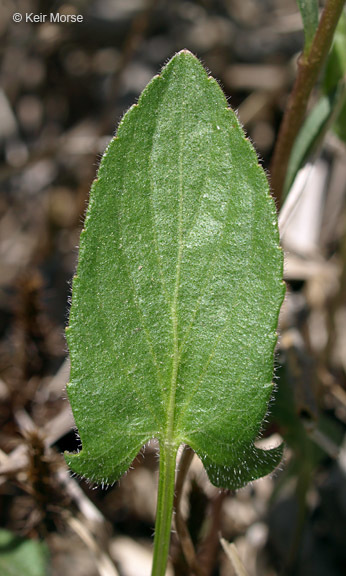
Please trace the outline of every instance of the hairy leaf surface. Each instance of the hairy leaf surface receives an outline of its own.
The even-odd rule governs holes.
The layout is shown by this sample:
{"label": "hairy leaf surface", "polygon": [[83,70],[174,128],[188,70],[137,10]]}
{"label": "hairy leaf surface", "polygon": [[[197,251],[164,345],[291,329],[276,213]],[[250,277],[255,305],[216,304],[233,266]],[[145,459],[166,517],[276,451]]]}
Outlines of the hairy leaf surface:
{"label": "hairy leaf surface", "polygon": [[263,452],[254,445],[272,393],[273,358],[278,314],[284,293],[282,278],[283,255],[280,248],[275,205],[269,193],[266,177],[251,146],[216,81],[208,76],[199,61],[188,51],[177,54],[149,84],[138,101],[125,115],[102,160],[97,179],[93,184],[84,229],[81,235],[78,269],[74,280],[70,322],[67,334],[72,367],[68,394],[82,443],[82,450],[77,454],[67,454],[65,458],[74,471],[95,481],[110,483],[116,481],[128,468],[142,446],[153,437],[177,447],[182,443],[190,445],[202,459],[212,482],[219,486],[235,488],[271,471],[281,459],[281,448]]}

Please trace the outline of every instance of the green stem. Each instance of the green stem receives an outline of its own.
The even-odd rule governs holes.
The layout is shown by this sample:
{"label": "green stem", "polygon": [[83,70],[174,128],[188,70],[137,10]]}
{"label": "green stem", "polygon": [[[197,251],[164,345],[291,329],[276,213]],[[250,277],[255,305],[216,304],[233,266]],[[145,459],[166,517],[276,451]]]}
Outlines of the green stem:
{"label": "green stem", "polygon": [[175,473],[177,446],[167,443],[162,446],[160,452],[160,463],[158,492],[155,531],[152,576],[165,576],[170,543],[170,539],[172,519],[175,481]]}
{"label": "green stem", "polygon": [[288,100],[284,116],[280,128],[272,160],[271,173],[271,182],[274,193],[280,205],[289,160],[293,145],[303,121],[311,91],[317,79],[323,63],[330,49],[334,33],[344,5],[345,0],[327,0],[315,35],[308,53],[302,53],[298,61],[298,70],[294,86]]}

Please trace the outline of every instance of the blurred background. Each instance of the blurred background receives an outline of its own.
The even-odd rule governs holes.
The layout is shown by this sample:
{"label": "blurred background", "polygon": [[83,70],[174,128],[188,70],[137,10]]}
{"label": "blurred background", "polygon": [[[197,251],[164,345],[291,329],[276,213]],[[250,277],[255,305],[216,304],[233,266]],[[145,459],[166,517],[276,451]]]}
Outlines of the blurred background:
{"label": "blurred background", "polygon": [[[149,576],[156,501],[157,461],[155,444],[148,446],[118,486],[101,490],[69,476],[61,452],[79,448],[65,391],[69,370],[64,332],[67,323],[71,285],[90,186],[103,152],[124,112],[135,102],[144,86],[176,51],[187,48],[197,55],[223,88],[257,150],[264,168],[268,169],[285,102],[295,76],[296,57],[303,47],[302,21],[294,0],[83,0],[69,1],[0,1],[1,76],[0,103],[1,164],[0,171],[0,505],[0,537],[0,573],[9,574],[15,556],[20,575]],[[263,440],[271,445],[285,438],[286,450],[281,470],[231,495],[211,487],[197,458],[192,462],[183,495],[182,508],[196,547],[203,576],[238,574],[219,542],[220,534],[227,542],[234,542],[249,576],[274,576],[282,574],[336,576],[346,572],[346,218],[345,201],[346,163],[345,144],[330,130],[300,178],[300,201],[279,217],[286,256],[285,273],[287,295],[280,319],[280,336],[276,358],[276,394]],[[83,23],[25,22],[25,13],[83,15]],[[176,537],[173,533],[169,574],[179,576],[190,574]],[[13,22],[13,13],[24,15],[22,22]]]}

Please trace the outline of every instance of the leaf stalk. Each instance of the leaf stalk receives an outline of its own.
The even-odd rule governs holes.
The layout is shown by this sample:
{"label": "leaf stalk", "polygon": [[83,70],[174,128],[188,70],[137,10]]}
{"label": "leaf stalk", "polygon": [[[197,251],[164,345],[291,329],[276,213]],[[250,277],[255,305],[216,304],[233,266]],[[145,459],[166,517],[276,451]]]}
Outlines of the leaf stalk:
{"label": "leaf stalk", "polygon": [[170,539],[172,520],[174,494],[177,447],[171,443],[165,443],[161,445],[160,456],[160,465],[157,504],[155,530],[152,576],[165,576],[170,543]]}

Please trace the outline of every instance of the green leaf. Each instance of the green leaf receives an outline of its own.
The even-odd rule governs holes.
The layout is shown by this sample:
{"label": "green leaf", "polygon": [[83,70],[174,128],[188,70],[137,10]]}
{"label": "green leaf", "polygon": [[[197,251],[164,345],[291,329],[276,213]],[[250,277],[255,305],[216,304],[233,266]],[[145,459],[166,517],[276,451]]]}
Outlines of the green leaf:
{"label": "green leaf", "polygon": [[[343,85],[344,91],[345,93],[346,69],[346,12],[344,9],[335,32],[333,43],[327,62],[323,82],[323,89],[326,94],[330,94],[333,90],[334,92],[338,86]],[[344,98],[334,122],[333,129],[340,139],[346,142],[346,103]]]}
{"label": "green leaf", "polygon": [[323,79],[323,94],[305,120],[294,144],[290,158],[285,181],[284,196],[286,196],[293,183],[298,171],[303,165],[311,154],[315,152],[323,139],[326,132],[331,126],[340,138],[346,141],[346,45],[346,14],[344,10],[341,17],[336,30],[331,51],[328,58]]}
{"label": "green leaf", "polygon": [[46,545],[40,542],[21,538],[9,531],[2,529],[0,531],[0,572],[1,576],[45,576],[48,572],[48,550]]}
{"label": "green leaf", "polygon": [[290,189],[299,170],[307,160],[316,150],[323,139],[326,132],[337,116],[345,101],[346,92],[344,83],[339,83],[341,84],[328,95],[322,95],[305,120],[295,141],[291,154],[286,175],[284,190],[284,197],[286,197]]}
{"label": "green leaf", "polygon": [[312,42],[318,26],[319,17],[319,13],[318,0],[297,0],[298,7],[302,16],[304,32],[305,41],[304,46],[304,53],[307,54],[309,53]]}
{"label": "green leaf", "polygon": [[271,471],[280,461],[283,449],[261,450],[254,446],[273,391],[272,376],[278,314],[284,295],[282,278],[283,256],[279,243],[276,210],[263,169],[259,166],[255,151],[244,135],[217,82],[208,76],[199,61],[188,51],[177,54],[149,84],[138,101],[125,115],[102,160],[97,179],[93,184],[84,229],[81,235],[78,269],[73,282],[72,307],[67,335],[72,367],[68,393],[83,447],[79,454],[66,454],[66,460],[75,472],[94,481],[112,483],[124,474],[143,445],[155,436],[161,448],[169,446],[176,450],[182,442],[190,445],[201,458],[213,483],[219,486],[236,488]]}
{"label": "green leaf", "polygon": [[323,82],[323,86],[325,93],[329,93],[336,88],[339,83],[346,75],[346,11],[344,10],[341,15],[339,22],[334,35],[332,47],[327,62]]}

